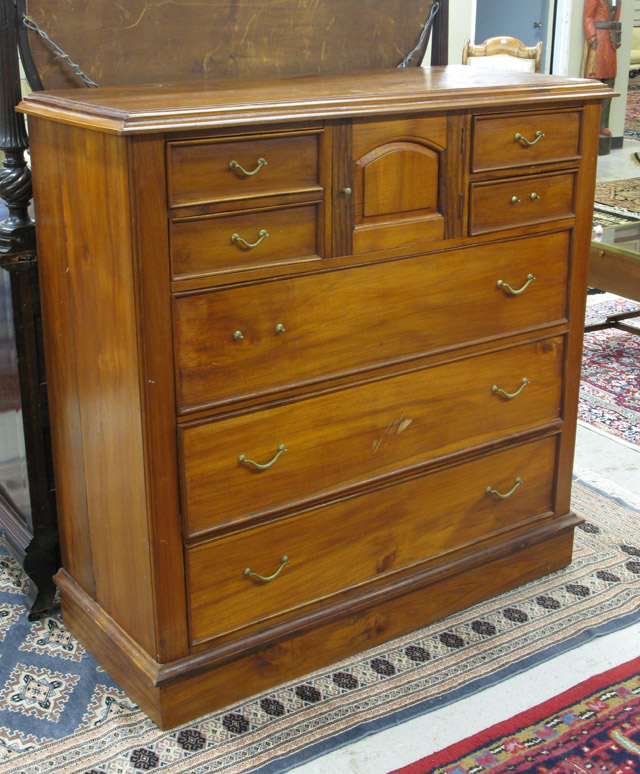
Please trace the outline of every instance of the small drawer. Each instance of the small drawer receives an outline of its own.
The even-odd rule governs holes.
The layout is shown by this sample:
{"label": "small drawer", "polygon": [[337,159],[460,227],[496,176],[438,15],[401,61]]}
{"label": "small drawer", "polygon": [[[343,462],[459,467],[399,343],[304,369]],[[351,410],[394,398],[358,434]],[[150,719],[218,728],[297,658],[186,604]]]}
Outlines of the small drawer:
{"label": "small drawer", "polygon": [[235,139],[169,142],[167,148],[168,203],[170,207],[232,200],[261,196],[320,190],[319,165],[319,133]]}
{"label": "small drawer", "polygon": [[566,287],[569,241],[568,231],[514,240],[508,245],[485,245],[405,259],[235,287],[174,295],[173,307],[179,411],[185,412],[324,381],[415,358],[438,350],[566,320]]}
{"label": "small drawer", "polygon": [[574,187],[575,177],[573,173],[564,173],[522,178],[515,178],[505,181],[482,183],[475,183],[471,185],[469,230],[471,235],[508,228],[512,228],[574,216]]}
{"label": "small drawer", "polygon": [[555,468],[556,438],[551,437],[374,491],[301,513],[295,516],[195,546],[187,550],[187,572],[189,587],[190,630],[192,642],[197,644],[222,634],[289,613],[303,606],[418,565],[448,551],[468,545],[552,511],[553,472]]}
{"label": "small drawer", "polygon": [[170,247],[172,274],[173,279],[203,276],[229,271],[272,266],[284,263],[318,260],[318,227],[319,205],[305,205],[301,206],[174,220],[170,223]]}
{"label": "small drawer", "polygon": [[380,380],[338,392],[224,420],[210,420],[177,430],[183,468],[182,496],[186,535],[191,537],[217,525],[243,521],[255,515],[287,507],[420,464],[450,452],[535,427],[559,418],[563,357],[563,337],[558,337]]}
{"label": "small drawer", "polygon": [[475,116],[473,123],[473,142],[471,160],[471,171],[476,172],[522,167],[530,165],[575,160],[580,158],[580,139],[581,111],[562,111],[560,112],[526,113],[507,116],[501,115]]}

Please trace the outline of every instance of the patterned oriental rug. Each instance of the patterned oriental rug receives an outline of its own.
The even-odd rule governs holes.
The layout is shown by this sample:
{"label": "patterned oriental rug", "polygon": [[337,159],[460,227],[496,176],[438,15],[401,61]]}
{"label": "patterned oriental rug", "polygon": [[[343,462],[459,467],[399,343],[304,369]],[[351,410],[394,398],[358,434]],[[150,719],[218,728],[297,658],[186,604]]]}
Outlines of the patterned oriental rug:
{"label": "patterned oriental rug", "polygon": [[597,210],[617,213],[637,220],[640,216],[640,178],[633,178],[626,180],[600,182],[596,184],[595,195],[595,205]]}
{"label": "patterned oriental rug", "polygon": [[[614,329],[605,329],[586,333],[584,339],[579,408],[578,416],[580,420],[598,430],[612,435],[628,443],[640,446],[640,335]],[[640,310],[640,303],[606,294],[589,297],[586,315],[586,324],[593,324],[605,320],[608,315],[629,311]],[[629,322],[640,326],[640,318]]]}
{"label": "patterned oriental rug", "polygon": [[393,774],[501,774],[577,774],[582,773],[637,774],[640,768],[640,657],[589,679],[556,697],[431,756],[397,770]]}
{"label": "patterned oriental rug", "polygon": [[629,82],[628,86],[623,137],[640,141],[640,83]]}
{"label": "patterned oriental rug", "polygon": [[30,624],[23,603],[26,581],[17,566],[6,554],[0,558],[0,770],[5,774],[129,774],[155,770],[175,774],[277,774],[353,740],[472,694],[606,632],[616,630],[640,620],[640,512],[575,481],[572,506],[586,521],[576,532],[574,559],[571,566],[382,646],[168,732],[161,732],[137,709],[65,629],[58,614]]}

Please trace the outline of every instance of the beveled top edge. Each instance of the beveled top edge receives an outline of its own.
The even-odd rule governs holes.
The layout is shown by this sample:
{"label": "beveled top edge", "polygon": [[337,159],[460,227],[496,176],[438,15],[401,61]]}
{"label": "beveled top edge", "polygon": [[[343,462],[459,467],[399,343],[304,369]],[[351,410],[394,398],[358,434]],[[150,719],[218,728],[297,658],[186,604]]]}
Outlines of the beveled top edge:
{"label": "beveled top edge", "polygon": [[481,70],[461,65],[451,65],[446,67],[375,70],[273,79],[242,81],[231,79],[206,82],[32,92],[20,104],[17,109],[33,116],[120,134],[125,134],[226,126],[258,121],[269,122],[373,115],[383,109],[387,113],[445,110],[494,104],[498,107],[523,102],[541,102],[576,99],[601,99],[615,95],[614,91],[597,80],[495,70]]}

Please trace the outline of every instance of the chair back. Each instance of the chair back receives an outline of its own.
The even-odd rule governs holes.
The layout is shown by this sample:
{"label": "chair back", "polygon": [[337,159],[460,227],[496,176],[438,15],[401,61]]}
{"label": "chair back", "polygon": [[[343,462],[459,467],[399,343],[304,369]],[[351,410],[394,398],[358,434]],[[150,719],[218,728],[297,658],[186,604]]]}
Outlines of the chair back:
{"label": "chair back", "polygon": [[526,46],[518,38],[496,36],[486,40],[481,44],[472,44],[469,38],[465,40],[462,55],[462,63],[469,66],[535,72],[541,72],[542,58],[542,41],[538,42],[535,46]]}

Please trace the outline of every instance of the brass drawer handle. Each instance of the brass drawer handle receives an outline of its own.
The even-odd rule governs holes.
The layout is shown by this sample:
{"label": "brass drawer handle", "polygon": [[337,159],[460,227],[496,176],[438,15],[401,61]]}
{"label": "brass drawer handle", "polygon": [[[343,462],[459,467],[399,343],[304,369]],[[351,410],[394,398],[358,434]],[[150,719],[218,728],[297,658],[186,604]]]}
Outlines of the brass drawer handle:
{"label": "brass drawer handle", "polygon": [[262,167],[267,165],[267,161],[262,157],[258,159],[256,168],[252,171],[248,171],[243,168],[236,160],[231,160],[229,163],[229,168],[232,170],[238,170],[247,177],[252,176],[258,173]]}
{"label": "brass drawer handle", "polygon": [[279,323],[275,325],[275,332],[278,334],[286,332],[286,329],[284,325],[285,324]]}
{"label": "brass drawer handle", "polygon": [[513,393],[508,393],[500,388],[494,384],[491,389],[492,393],[497,393],[509,400],[510,400],[518,396],[526,386],[530,384],[530,382],[525,376],[522,380],[521,385],[517,391]]}
{"label": "brass drawer handle", "polygon": [[521,202],[520,198],[519,198],[515,195],[511,197],[511,202],[512,204],[516,204]]}
{"label": "brass drawer handle", "polygon": [[254,577],[262,582],[266,583],[276,579],[283,569],[286,564],[290,562],[288,556],[284,555],[281,559],[281,563],[279,568],[270,576],[263,576],[259,574],[252,571],[247,567],[242,574],[246,577]]}
{"label": "brass drawer handle", "polygon": [[507,293],[512,295],[516,295],[520,294],[525,291],[530,284],[536,279],[533,275],[529,273],[526,278],[525,284],[519,289],[514,289],[507,283],[500,279],[496,282],[497,287],[503,289]]}
{"label": "brass drawer handle", "polygon": [[240,330],[236,330],[233,334],[233,339],[236,341],[244,339],[244,335],[243,334]]}
{"label": "brass drawer handle", "polygon": [[241,464],[244,463],[260,471],[266,470],[272,467],[283,453],[287,450],[285,444],[280,444],[275,455],[268,463],[262,464],[256,462],[246,458],[245,454],[240,454],[237,461]]}
{"label": "brass drawer handle", "polygon": [[497,490],[487,485],[486,490],[485,489],[486,494],[492,494],[502,500],[509,498],[515,491],[523,482],[520,477],[516,477],[514,485],[510,491],[504,494],[501,493]]}
{"label": "brass drawer handle", "polygon": [[519,132],[516,133],[514,137],[515,141],[527,146],[531,146],[535,145],[538,141],[544,137],[545,135],[541,130],[537,130],[535,134],[535,140],[530,141]]}
{"label": "brass drawer handle", "polygon": [[534,200],[540,200],[541,197],[536,192],[532,192],[530,195],[530,199],[533,201]]}
{"label": "brass drawer handle", "polygon": [[236,233],[231,235],[231,242],[235,244],[239,243],[249,249],[257,247],[263,240],[269,236],[269,235],[266,229],[261,229],[259,232],[259,237],[257,241],[253,243],[248,242]]}

